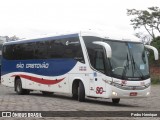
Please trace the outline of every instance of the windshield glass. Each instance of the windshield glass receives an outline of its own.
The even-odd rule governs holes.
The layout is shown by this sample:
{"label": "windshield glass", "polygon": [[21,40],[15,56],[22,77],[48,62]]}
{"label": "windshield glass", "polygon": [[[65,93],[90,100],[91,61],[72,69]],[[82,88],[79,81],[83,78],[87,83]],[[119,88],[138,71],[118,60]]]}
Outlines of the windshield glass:
{"label": "windshield glass", "polygon": [[[112,52],[112,57],[109,59],[103,59],[108,62],[102,62],[104,63],[107,70],[105,71],[113,73],[112,74],[112,76],[123,79],[124,78],[140,78],[149,77],[148,59],[147,56],[144,46],[142,43],[118,41],[106,39],[99,38],[97,37],[85,36],[83,38],[86,45],[90,61],[91,65],[96,69],[94,62],[95,63],[96,63],[96,59],[94,58],[97,58],[95,53],[97,53],[96,48],[97,50],[97,46],[99,47],[103,47],[98,45],[93,44],[94,41],[102,41],[107,43],[111,46]],[[101,48],[103,51],[105,50]]]}
{"label": "windshield glass", "polygon": [[110,59],[111,63],[112,69],[113,74],[122,76],[123,77],[143,77],[147,75],[149,75],[148,62],[147,55],[144,48],[144,45],[140,43],[126,42],[121,42],[105,41],[111,46],[112,50],[112,58]]}

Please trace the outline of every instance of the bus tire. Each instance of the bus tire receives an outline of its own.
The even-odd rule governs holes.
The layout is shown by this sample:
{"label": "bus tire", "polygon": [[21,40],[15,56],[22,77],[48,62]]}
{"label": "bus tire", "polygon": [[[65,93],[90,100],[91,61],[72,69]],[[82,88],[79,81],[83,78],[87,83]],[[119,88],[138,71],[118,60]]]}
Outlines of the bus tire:
{"label": "bus tire", "polygon": [[73,83],[72,88],[72,97],[74,100],[78,100],[78,92],[79,80],[75,80]]}
{"label": "bus tire", "polygon": [[85,101],[85,91],[83,83],[81,81],[79,82],[78,93],[78,101],[82,102]]}
{"label": "bus tire", "polygon": [[46,96],[49,96],[55,94],[53,92],[43,91],[42,90],[42,94]]}
{"label": "bus tire", "polygon": [[112,101],[112,103],[117,104],[120,102],[120,98],[113,98]]}
{"label": "bus tire", "polygon": [[22,84],[21,79],[17,79],[15,82],[15,89],[18,95],[24,95],[26,92],[27,91],[22,88]]}
{"label": "bus tire", "polygon": [[30,90],[22,89],[24,90],[24,94],[27,95],[31,94],[30,93]]}
{"label": "bus tire", "polygon": [[72,98],[75,100],[79,99],[78,98],[78,95],[76,94],[72,94]]}

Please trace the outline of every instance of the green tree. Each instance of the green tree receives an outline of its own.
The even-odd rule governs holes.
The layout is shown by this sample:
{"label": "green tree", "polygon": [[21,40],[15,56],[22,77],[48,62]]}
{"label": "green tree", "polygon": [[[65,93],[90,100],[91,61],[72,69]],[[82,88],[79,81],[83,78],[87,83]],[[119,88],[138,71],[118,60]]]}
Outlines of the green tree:
{"label": "green tree", "polygon": [[[157,61],[154,60],[154,56],[153,51],[151,51],[149,57],[149,61],[152,66],[160,66],[159,63],[160,63],[160,59]],[[160,56],[160,36],[159,36],[155,38],[151,43],[152,46],[156,47],[159,53],[159,58]]]}
{"label": "green tree", "polygon": [[[158,7],[150,7],[146,10],[141,10],[131,9],[127,9],[127,14],[128,16],[132,16],[133,18],[129,21],[131,21],[131,25],[132,25],[134,29],[139,29],[143,27],[145,28],[148,33],[152,38],[153,39],[149,40],[149,37],[140,32],[141,33],[136,33],[135,35],[143,41],[144,40],[148,39],[148,43],[146,42],[143,43],[150,44],[158,49],[158,50],[160,54],[160,36],[156,36],[155,34],[156,32],[160,34],[160,8]],[[159,61],[155,61],[154,58],[153,52],[151,50],[149,60],[151,65],[155,65],[157,66],[160,61],[159,59]]]}
{"label": "green tree", "polygon": [[127,9],[127,15],[130,16],[135,16],[134,18],[130,20],[131,22],[131,26],[132,24],[134,29],[138,29],[142,27],[144,27],[149,34],[153,39],[153,41],[156,37],[155,34],[156,30],[159,34],[160,32],[160,8],[158,7],[149,7],[148,10],[141,10],[131,9]]}
{"label": "green tree", "polygon": [[141,40],[142,43],[146,44],[150,44],[152,40],[151,39],[150,35],[142,33],[143,32],[138,32],[140,33],[135,33],[134,35]]}

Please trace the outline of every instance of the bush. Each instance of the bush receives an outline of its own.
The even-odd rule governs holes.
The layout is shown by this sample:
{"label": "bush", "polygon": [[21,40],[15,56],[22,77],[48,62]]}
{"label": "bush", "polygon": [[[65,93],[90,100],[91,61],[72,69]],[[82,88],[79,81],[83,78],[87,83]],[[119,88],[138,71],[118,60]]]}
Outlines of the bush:
{"label": "bush", "polygon": [[151,76],[151,84],[160,84],[160,76]]}

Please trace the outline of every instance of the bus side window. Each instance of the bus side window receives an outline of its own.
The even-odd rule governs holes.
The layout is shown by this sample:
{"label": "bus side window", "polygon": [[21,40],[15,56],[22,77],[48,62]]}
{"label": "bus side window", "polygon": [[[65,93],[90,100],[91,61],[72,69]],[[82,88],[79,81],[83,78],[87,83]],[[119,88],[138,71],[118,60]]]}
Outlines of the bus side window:
{"label": "bus side window", "polygon": [[14,45],[7,46],[7,45],[3,47],[3,54],[4,58],[10,60],[14,59]]}
{"label": "bus side window", "polygon": [[96,51],[95,60],[95,69],[96,69],[104,73],[105,73],[105,66],[104,55],[102,51]]}
{"label": "bus side window", "polygon": [[35,56],[33,56],[37,59],[47,59],[47,46],[45,41],[38,41],[40,42],[36,42],[35,49]]}
{"label": "bus side window", "polygon": [[67,38],[65,42],[66,46],[66,52],[65,50],[66,54],[66,57],[69,58],[73,58],[78,61],[82,63],[85,63],[82,50],[80,42],[78,38],[68,38],[68,40]]}
{"label": "bus side window", "polygon": [[80,62],[84,63],[84,59],[81,46],[78,38],[72,37],[74,38],[66,38],[54,40],[50,41],[48,49],[48,57],[54,59],[58,58],[63,59],[74,59]]}

